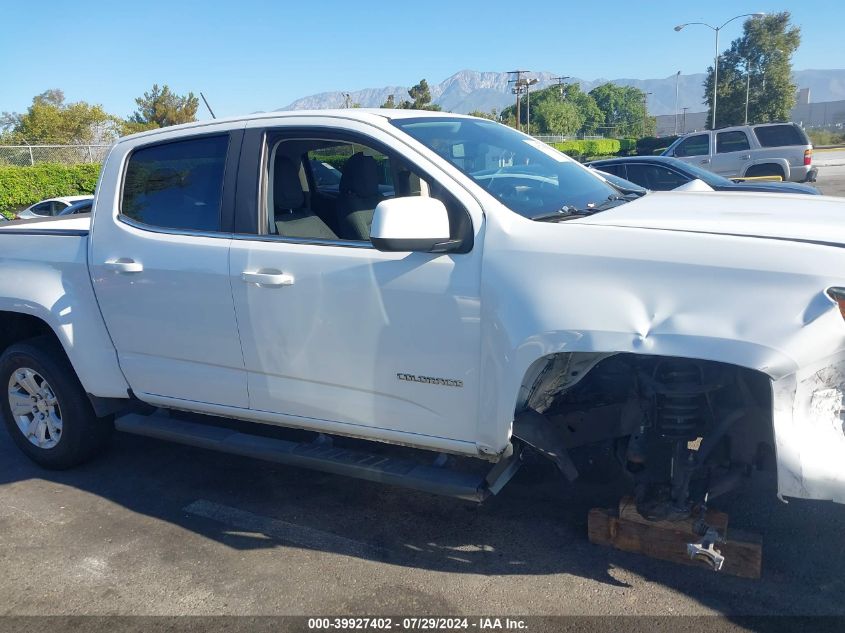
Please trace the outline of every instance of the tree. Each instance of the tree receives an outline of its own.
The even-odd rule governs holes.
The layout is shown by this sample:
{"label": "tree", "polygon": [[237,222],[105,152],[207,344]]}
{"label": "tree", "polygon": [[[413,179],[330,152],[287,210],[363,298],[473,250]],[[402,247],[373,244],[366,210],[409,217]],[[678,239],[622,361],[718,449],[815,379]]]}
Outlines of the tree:
{"label": "tree", "polygon": [[[792,82],[791,58],[800,44],[800,27],[790,25],[791,16],[788,11],[746,20],[743,27],[743,35],[732,42],[730,47],[719,58],[719,62],[716,127],[741,124],[745,121],[746,88],[749,88],[748,121],[754,123],[788,120],[795,103],[796,86]],[[710,66],[704,85],[705,102],[708,106],[708,127],[712,122],[714,69]]]}
{"label": "tree", "polygon": [[[569,135],[579,133],[593,134],[604,120],[604,116],[596,104],[593,98],[581,91],[577,83],[552,86],[531,92],[530,100],[531,133],[538,134]],[[522,95],[520,99],[520,108],[521,126],[527,126],[529,109],[528,95]],[[515,126],[516,105],[503,109],[502,117]]]}
{"label": "tree", "polygon": [[646,93],[637,88],[629,86],[621,86],[610,83],[605,83],[593,89],[589,94],[594,99],[597,106],[604,116],[605,125],[609,127],[610,134],[617,137],[645,136],[654,133],[656,122],[655,117],[647,117],[646,108]]}
{"label": "tree", "polygon": [[389,94],[391,95],[388,95],[387,100],[380,106],[383,108],[387,108],[392,109],[396,107],[395,103],[395,99],[393,94]]}
{"label": "tree", "polygon": [[34,97],[31,105],[24,114],[4,112],[0,117],[0,141],[9,144],[104,144],[112,142],[117,136],[118,128],[118,119],[104,111],[101,105],[93,105],[83,101],[66,104],[64,94],[60,89],[50,89]]}
{"label": "tree", "polygon": [[499,116],[495,107],[489,112],[485,112],[478,110],[474,110],[468,113],[470,117],[471,116],[482,118],[495,121],[499,121]]}
{"label": "tree", "polygon": [[441,110],[440,106],[431,103],[431,95],[429,86],[426,79],[422,79],[419,83],[408,90],[409,95],[413,101],[404,100],[400,107],[406,109],[410,109],[433,110],[437,111]]}
{"label": "tree", "polygon": [[145,92],[143,96],[136,98],[137,109],[126,122],[125,129],[127,133],[170,126],[195,121],[199,103],[198,98],[191,92],[184,96],[173,93],[167,85],[160,87],[155,83],[150,92]]}

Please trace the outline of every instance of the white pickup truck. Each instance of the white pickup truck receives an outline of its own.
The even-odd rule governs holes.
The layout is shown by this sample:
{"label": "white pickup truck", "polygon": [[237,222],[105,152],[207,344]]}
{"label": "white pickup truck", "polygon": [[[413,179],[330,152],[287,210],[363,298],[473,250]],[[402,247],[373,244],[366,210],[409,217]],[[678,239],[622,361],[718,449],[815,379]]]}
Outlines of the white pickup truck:
{"label": "white pickup truck", "polygon": [[[841,415],[845,373],[845,200],[821,196],[721,193],[653,193],[629,199],[593,172],[530,137],[490,121],[440,113],[357,110],[277,113],[174,127],[127,137],[114,144],[103,167],[91,217],[6,223],[0,230],[0,372],[2,415],[16,444],[45,467],[67,468],[97,453],[116,429],[192,445],[478,500],[501,489],[529,451],[551,459],[570,480],[586,469],[617,469],[630,477],[641,514],[656,519],[676,518],[758,469],[776,470],[780,496],[845,501],[845,439]],[[315,178],[313,164],[325,165],[337,178]]]}

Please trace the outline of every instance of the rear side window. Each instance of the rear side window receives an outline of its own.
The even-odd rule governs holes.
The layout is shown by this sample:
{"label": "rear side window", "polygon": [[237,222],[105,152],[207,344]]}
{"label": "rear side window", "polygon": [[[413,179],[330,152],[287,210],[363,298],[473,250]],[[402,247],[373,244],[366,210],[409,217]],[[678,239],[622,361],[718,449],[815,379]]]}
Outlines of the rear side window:
{"label": "rear side window", "polygon": [[689,179],[666,167],[653,165],[633,164],[627,165],[628,179],[639,185],[655,191],[668,191],[687,183]]}
{"label": "rear side window", "polygon": [[684,157],[705,155],[709,154],[709,134],[701,134],[699,135],[691,136],[685,139],[675,148],[674,153],[675,157]]}
{"label": "rear side window", "polygon": [[809,145],[810,143],[804,132],[798,126],[790,124],[785,124],[781,125],[776,125],[762,126],[754,128],[754,132],[761,146],[766,147],[776,147],[796,145]]}
{"label": "rear side window", "polygon": [[742,131],[729,131],[727,132],[721,132],[717,133],[717,153],[725,153],[749,150],[750,146],[747,135]]}
{"label": "rear side window", "polygon": [[203,231],[220,231],[220,213],[225,162],[229,139],[228,135],[219,135],[172,142],[140,148],[131,154],[126,170],[121,205],[121,215],[138,222],[155,227]]}

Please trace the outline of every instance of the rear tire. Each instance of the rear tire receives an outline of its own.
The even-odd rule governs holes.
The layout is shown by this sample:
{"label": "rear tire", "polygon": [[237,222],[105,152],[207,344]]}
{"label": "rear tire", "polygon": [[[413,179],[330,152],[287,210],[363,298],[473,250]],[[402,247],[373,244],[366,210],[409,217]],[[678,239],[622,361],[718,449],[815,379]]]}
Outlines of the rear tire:
{"label": "rear tire", "polygon": [[33,461],[48,469],[66,469],[85,462],[100,452],[107,444],[113,432],[112,418],[98,418],[85,392],[63,350],[50,337],[39,337],[10,346],[0,357],[0,410],[5,424],[16,445]]}
{"label": "rear tire", "polygon": [[775,164],[762,164],[760,165],[755,165],[749,168],[745,174],[746,177],[780,176],[784,182],[786,179],[785,174],[782,168]]}

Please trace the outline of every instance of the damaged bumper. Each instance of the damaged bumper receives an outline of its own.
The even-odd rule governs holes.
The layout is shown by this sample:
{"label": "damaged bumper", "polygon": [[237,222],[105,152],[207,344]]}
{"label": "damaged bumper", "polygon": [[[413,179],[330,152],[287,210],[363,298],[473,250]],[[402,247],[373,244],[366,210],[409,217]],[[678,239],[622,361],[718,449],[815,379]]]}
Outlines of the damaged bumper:
{"label": "damaged bumper", "polygon": [[788,497],[835,501],[845,504],[845,430],[842,413],[845,384],[845,353],[841,353],[773,382],[773,422],[777,455],[778,495],[781,499]]}

